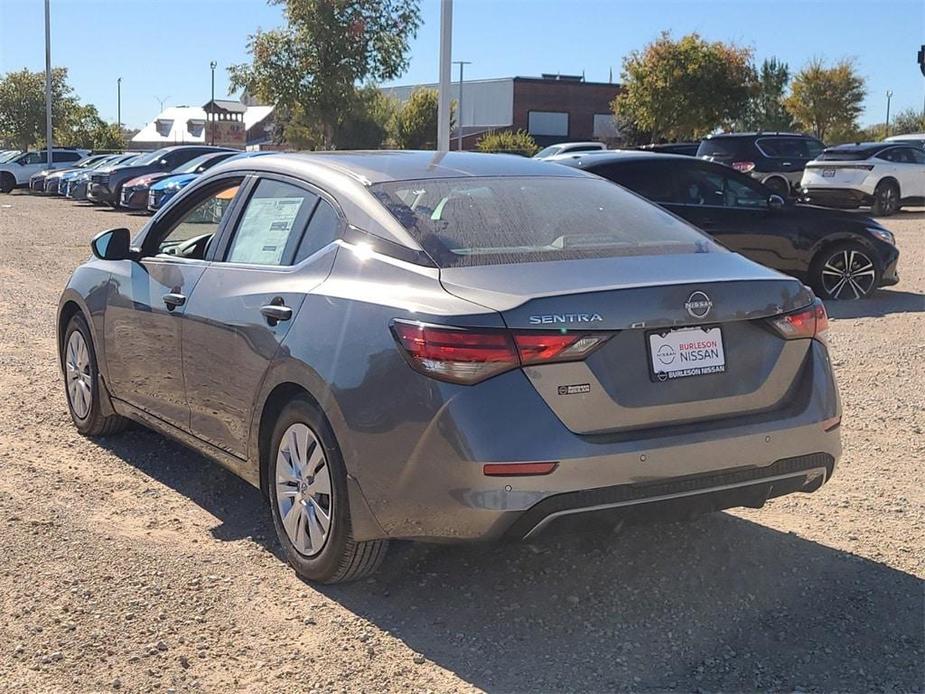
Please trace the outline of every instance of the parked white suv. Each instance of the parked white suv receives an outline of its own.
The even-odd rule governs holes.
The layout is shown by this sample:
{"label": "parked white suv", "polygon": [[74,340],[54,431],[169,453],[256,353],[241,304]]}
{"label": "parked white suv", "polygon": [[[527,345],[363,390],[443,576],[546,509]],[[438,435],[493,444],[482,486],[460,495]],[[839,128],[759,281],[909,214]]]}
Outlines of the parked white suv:
{"label": "parked white suv", "polygon": [[[28,151],[0,165],[0,192],[8,193],[15,187],[28,184],[30,177],[35,173],[49,168],[47,164],[47,151]],[[86,158],[90,152],[83,149],[52,149],[52,169],[73,167],[77,163]]]}
{"label": "parked white suv", "polygon": [[810,203],[838,207],[856,207],[869,204],[874,215],[889,216],[905,205],[925,204],[925,150],[914,145],[890,142],[843,145],[826,149],[820,156],[806,165],[801,182],[802,193]]}

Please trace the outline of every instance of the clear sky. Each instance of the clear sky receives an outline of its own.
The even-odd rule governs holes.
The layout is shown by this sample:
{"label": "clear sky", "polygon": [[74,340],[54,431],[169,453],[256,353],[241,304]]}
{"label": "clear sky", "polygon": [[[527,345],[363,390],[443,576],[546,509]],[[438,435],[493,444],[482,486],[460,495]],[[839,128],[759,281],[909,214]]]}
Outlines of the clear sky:
{"label": "clear sky", "polygon": [[[556,72],[585,75],[588,80],[607,81],[610,67],[617,81],[623,56],[669,29],[676,37],[695,30],[708,38],[735,42],[754,48],[757,60],[776,55],[796,69],[815,56],[831,60],[853,56],[869,87],[863,124],[884,120],[887,89],[894,91],[892,112],[910,107],[922,108],[925,83],[914,57],[925,40],[925,0],[525,0],[454,0],[454,58],[474,61],[467,69],[466,78],[484,78]],[[227,94],[226,65],[246,60],[247,37],[259,27],[269,29],[282,23],[281,8],[256,0],[52,0],[52,63],[69,68],[70,81],[82,101],[95,104],[105,119],[116,120],[116,78],[122,77],[122,119],[128,126],[139,127],[158,113],[160,98],[168,105],[201,105],[210,98],[210,60],[217,60],[216,96]],[[44,69],[43,0],[0,0],[0,73],[24,67]],[[421,0],[424,23],[412,45],[410,68],[397,84],[436,81],[438,67],[439,0]]]}

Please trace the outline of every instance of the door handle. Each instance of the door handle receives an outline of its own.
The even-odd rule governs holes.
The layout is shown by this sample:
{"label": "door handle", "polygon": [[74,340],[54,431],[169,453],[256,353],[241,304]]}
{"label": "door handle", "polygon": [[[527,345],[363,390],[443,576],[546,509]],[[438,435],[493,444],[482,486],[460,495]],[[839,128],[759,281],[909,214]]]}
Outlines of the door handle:
{"label": "door handle", "polygon": [[163,300],[167,307],[168,311],[172,311],[176,308],[184,305],[187,297],[181,294],[170,292],[162,296]]}
{"label": "door handle", "polygon": [[274,326],[281,321],[289,321],[292,317],[292,309],[286,306],[282,303],[282,299],[278,298],[271,304],[262,306],[260,309],[261,314],[265,317],[269,325]]}

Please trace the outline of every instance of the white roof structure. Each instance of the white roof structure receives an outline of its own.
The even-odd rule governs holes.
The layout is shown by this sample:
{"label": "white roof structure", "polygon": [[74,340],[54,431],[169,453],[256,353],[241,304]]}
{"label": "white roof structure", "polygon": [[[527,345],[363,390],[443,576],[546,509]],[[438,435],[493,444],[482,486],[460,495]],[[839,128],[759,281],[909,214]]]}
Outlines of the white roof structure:
{"label": "white roof structure", "polygon": [[[207,116],[206,111],[200,106],[174,106],[167,108],[154,119],[143,127],[130,141],[135,145],[153,145],[158,147],[179,144],[205,144]],[[249,106],[243,114],[244,130],[248,130],[273,112],[274,106]]]}

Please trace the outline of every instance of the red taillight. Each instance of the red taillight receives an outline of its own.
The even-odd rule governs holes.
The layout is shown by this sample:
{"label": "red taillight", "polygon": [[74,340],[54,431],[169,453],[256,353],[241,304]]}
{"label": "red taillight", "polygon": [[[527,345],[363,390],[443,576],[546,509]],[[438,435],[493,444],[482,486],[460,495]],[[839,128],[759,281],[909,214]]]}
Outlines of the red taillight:
{"label": "red taillight", "polygon": [[529,463],[496,463],[483,465],[483,474],[486,476],[540,476],[552,473],[558,466],[558,462],[531,462]]}
{"label": "red taillight", "polygon": [[735,162],[732,162],[731,167],[738,171],[744,173],[748,173],[754,170],[756,166],[754,162],[748,161],[739,161]]}
{"label": "red taillight", "polygon": [[510,331],[502,329],[485,329],[436,326],[396,320],[390,328],[413,368],[429,376],[452,382],[470,384],[479,382],[504,371],[524,366],[560,361],[574,361],[582,359],[608,339],[610,335],[596,335],[585,333],[554,333],[534,331]]}
{"label": "red taillight", "polygon": [[816,299],[812,305],[796,312],[775,317],[770,320],[771,325],[786,339],[816,338],[825,341],[825,333],[828,328],[828,317],[822,300]]}

